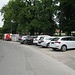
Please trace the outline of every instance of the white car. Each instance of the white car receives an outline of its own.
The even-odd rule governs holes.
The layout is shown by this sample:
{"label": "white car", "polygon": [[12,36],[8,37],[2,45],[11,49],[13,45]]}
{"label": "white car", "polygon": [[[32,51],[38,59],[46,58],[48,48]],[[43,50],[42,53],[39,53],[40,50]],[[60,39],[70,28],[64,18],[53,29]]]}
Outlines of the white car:
{"label": "white car", "polygon": [[33,41],[34,44],[38,45],[38,41],[43,37],[48,36],[50,35],[38,35],[37,38],[36,37]]}
{"label": "white car", "polygon": [[47,36],[43,38],[41,42],[41,46],[44,47],[49,47],[50,41],[55,37]]}
{"label": "white car", "polygon": [[75,37],[71,36],[65,36],[61,37],[53,38],[50,43],[50,47],[54,50],[58,49],[59,50],[66,51],[67,49],[71,49],[75,48]]}

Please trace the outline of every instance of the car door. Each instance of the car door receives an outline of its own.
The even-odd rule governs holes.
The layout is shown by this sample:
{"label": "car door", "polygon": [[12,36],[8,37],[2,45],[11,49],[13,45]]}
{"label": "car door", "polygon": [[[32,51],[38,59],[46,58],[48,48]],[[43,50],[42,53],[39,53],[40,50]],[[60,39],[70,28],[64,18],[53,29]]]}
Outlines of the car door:
{"label": "car door", "polygon": [[68,37],[67,39],[67,43],[68,47],[67,45],[68,49],[73,48],[75,47],[75,42],[73,38],[74,37]]}
{"label": "car door", "polygon": [[69,49],[72,47],[72,42],[70,37],[66,37],[61,39],[62,41],[62,45],[66,45],[68,50]]}
{"label": "car door", "polygon": [[72,48],[75,48],[75,37],[72,37],[71,40],[71,44]]}

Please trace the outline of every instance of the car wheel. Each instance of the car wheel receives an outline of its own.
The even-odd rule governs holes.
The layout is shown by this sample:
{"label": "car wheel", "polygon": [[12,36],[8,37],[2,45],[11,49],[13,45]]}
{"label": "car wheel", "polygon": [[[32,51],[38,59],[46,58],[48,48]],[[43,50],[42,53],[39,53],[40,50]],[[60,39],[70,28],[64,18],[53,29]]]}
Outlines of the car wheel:
{"label": "car wheel", "polygon": [[56,48],[51,48],[55,51],[56,51]]}
{"label": "car wheel", "polygon": [[42,48],[46,48],[46,46],[42,46]]}
{"label": "car wheel", "polygon": [[24,44],[22,42],[19,44]]}
{"label": "car wheel", "polygon": [[48,48],[49,47],[49,43],[47,43],[46,47]]}
{"label": "car wheel", "polygon": [[67,49],[67,46],[65,45],[64,44],[61,48],[61,49],[64,53]]}
{"label": "car wheel", "polygon": [[26,40],[24,40],[24,44],[26,44]]}

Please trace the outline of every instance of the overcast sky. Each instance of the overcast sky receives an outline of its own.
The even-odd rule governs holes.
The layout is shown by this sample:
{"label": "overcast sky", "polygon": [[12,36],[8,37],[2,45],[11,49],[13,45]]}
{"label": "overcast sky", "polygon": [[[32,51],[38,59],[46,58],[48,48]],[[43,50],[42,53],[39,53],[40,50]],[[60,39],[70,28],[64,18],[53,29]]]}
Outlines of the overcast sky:
{"label": "overcast sky", "polygon": [[[0,9],[5,5],[7,4],[9,0],[0,0]],[[2,19],[1,12],[0,14],[0,26],[1,28],[3,24]]]}

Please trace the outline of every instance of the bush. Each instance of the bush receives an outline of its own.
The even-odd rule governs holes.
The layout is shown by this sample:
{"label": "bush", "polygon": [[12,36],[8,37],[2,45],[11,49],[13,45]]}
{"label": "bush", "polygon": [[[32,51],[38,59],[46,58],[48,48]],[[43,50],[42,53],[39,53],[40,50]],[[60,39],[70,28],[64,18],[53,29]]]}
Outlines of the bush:
{"label": "bush", "polygon": [[75,33],[73,33],[72,34],[75,38]]}
{"label": "bush", "polygon": [[0,33],[0,39],[4,38],[3,37],[3,34]]}

